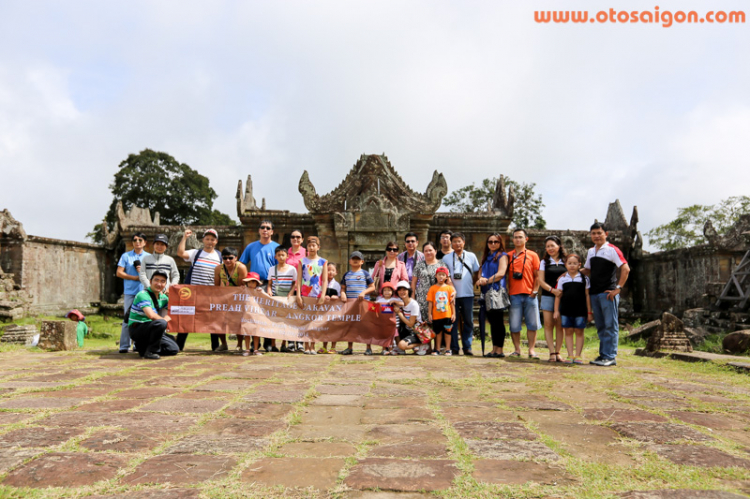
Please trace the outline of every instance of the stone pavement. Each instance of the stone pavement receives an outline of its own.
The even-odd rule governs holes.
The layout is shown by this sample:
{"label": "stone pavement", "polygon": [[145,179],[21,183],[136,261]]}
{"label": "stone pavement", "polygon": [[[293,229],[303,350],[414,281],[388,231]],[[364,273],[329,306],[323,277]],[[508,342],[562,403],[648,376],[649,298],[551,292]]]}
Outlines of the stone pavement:
{"label": "stone pavement", "polygon": [[536,362],[460,357],[400,357],[274,354],[257,357],[192,352],[160,361],[143,361],[132,356],[104,352],[38,353],[0,352],[0,497],[19,497],[34,493],[36,497],[274,497],[419,498],[437,494],[448,497],[536,497],[731,498],[750,493],[750,385],[747,376],[713,366],[621,355],[619,367],[607,369]]}

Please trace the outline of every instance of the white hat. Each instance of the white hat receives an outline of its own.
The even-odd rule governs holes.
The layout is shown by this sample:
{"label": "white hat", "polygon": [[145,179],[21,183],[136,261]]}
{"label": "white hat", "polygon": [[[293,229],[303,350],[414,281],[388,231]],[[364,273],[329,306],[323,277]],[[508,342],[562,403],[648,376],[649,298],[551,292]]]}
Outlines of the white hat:
{"label": "white hat", "polygon": [[396,289],[403,288],[410,290],[411,288],[409,283],[407,282],[409,281],[402,280],[404,281],[399,281],[396,286]]}

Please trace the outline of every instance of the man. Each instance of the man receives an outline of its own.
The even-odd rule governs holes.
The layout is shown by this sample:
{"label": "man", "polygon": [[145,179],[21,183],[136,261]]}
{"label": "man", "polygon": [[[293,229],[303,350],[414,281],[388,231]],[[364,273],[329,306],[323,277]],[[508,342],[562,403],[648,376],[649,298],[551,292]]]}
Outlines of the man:
{"label": "man", "polygon": [[537,253],[526,248],[528,236],[525,230],[520,228],[513,231],[513,238],[514,250],[508,253],[509,261],[506,277],[511,304],[510,306],[509,321],[511,336],[515,349],[509,356],[516,357],[521,356],[521,335],[522,323],[525,319],[527,329],[528,349],[529,358],[536,359],[540,358],[535,352],[535,345],[540,316],[537,297],[539,285],[538,276],[540,265],[540,260]]}
{"label": "man", "polygon": [[[239,261],[247,267],[247,272],[254,272],[259,275],[261,282],[260,287],[264,289],[267,285],[268,281],[268,273],[269,269],[278,263],[275,257],[275,251],[279,244],[271,240],[273,233],[273,223],[268,220],[262,220],[259,226],[259,240],[247,245],[240,257]],[[263,338],[263,344],[265,351],[278,351],[273,345],[273,340],[269,338]]]}
{"label": "man", "polygon": [[[600,341],[599,356],[589,364],[603,367],[616,366],[616,360],[619,338],[618,309],[619,303],[619,296],[630,272],[630,268],[621,251],[615,246],[607,242],[608,233],[604,224],[597,222],[590,227],[591,240],[596,245],[589,250],[584,267],[580,272],[590,277],[590,297],[598,336]],[[619,270],[619,281],[617,275]]]}
{"label": "man", "polygon": [[442,231],[439,235],[439,244],[440,248],[437,252],[436,258],[439,260],[443,259],[445,256],[453,252],[451,239],[452,235],[452,231],[446,229]]}
{"label": "man", "polygon": [[[168,306],[168,297],[163,292],[168,281],[168,274],[161,270],[156,270],[151,277],[150,286],[136,295],[129,316],[128,324],[131,338],[134,342],[135,348],[142,358],[155,360],[160,358],[161,342],[163,336],[171,319],[168,315],[160,316],[158,312]],[[164,355],[176,355],[177,351],[171,350]]]}
{"label": "man", "polygon": [[133,250],[125,253],[121,256],[117,267],[116,276],[124,280],[124,319],[122,325],[119,347],[119,353],[127,353],[130,347],[130,339],[128,325],[128,315],[135,297],[143,288],[139,278],[143,258],[150,254],[144,251],[146,244],[146,236],[143,232],[138,232],[133,235],[132,240]]}
{"label": "man", "polygon": [[398,255],[397,259],[405,263],[409,282],[411,283],[414,266],[419,262],[425,260],[424,254],[417,249],[418,245],[418,236],[413,232],[408,232],[405,236],[405,242],[406,250]]}
{"label": "man", "polygon": [[172,257],[165,254],[168,247],[169,241],[168,237],[164,234],[157,234],[154,239],[153,246],[154,253],[143,258],[141,268],[139,272],[139,278],[144,290],[150,285],[150,280],[154,272],[158,270],[165,272],[169,276],[165,290],[167,294],[170,286],[174,284],[178,284],[180,276],[176,263]]}
{"label": "man", "polygon": [[[216,266],[221,265],[222,261],[221,255],[216,248],[218,241],[218,234],[216,230],[210,228],[204,232],[202,240],[204,246],[200,249],[185,250],[187,239],[193,234],[192,230],[186,229],[176,251],[178,257],[191,264],[185,284],[196,285],[214,286],[214,271]],[[227,351],[226,335],[219,335],[211,334],[212,351]],[[188,333],[179,333],[176,338],[181,352],[184,348]],[[219,343],[220,336],[224,338],[220,347]]]}
{"label": "man", "polygon": [[463,233],[457,232],[451,235],[452,252],[443,258],[443,262],[449,269],[452,285],[456,291],[456,320],[451,331],[451,350],[453,355],[458,355],[459,351],[458,338],[458,324],[462,321],[462,329],[461,338],[464,355],[472,356],[473,322],[474,283],[477,277],[480,266],[476,256],[472,252],[464,251],[465,237]]}

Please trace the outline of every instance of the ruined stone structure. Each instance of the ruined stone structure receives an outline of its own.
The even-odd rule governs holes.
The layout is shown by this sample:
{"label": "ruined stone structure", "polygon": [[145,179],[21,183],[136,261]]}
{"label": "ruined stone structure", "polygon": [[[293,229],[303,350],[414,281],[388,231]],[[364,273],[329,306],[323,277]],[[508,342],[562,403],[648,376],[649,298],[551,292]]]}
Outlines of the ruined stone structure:
{"label": "ruined stone structure", "polygon": [[647,352],[655,352],[667,350],[685,352],[692,352],[692,345],[685,334],[683,321],[666,311],[660,319],[660,323],[657,329],[648,339],[646,349]]}

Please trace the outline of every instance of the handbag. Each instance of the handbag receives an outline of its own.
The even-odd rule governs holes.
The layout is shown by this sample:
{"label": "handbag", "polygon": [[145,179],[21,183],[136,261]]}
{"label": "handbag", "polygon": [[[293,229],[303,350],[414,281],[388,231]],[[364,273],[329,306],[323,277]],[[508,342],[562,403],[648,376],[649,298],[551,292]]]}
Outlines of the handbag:
{"label": "handbag", "polygon": [[497,290],[491,286],[484,295],[485,304],[486,310],[506,310],[510,305],[510,301],[508,291],[503,285]]}
{"label": "handbag", "polygon": [[431,327],[425,322],[417,322],[412,329],[422,344],[428,343],[435,338],[435,333]]}

